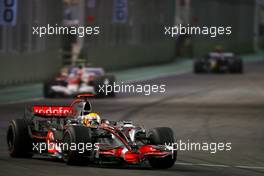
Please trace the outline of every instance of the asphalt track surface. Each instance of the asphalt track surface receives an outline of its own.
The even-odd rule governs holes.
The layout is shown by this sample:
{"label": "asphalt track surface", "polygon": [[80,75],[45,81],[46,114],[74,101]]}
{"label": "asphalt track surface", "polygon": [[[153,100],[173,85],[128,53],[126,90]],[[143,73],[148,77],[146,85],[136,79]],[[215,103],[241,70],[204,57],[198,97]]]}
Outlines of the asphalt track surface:
{"label": "asphalt track surface", "polygon": [[[93,110],[101,114],[101,117],[116,120],[120,119],[131,120],[138,124],[143,124],[146,128],[150,128],[160,126],[166,126],[171,127],[174,131],[178,140],[200,142],[232,142],[232,147],[231,151],[219,151],[213,154],[207,151],[179,151],[178,155],[178,159],[174,167],[166,170],[154,170],[147,164],[140,166],[127,167],[95,166],[85,166],[81,167],[73,166],[68,166],[62,162],[50,159],[35,157],[32,159],[15,159],[8,156],[5,136],[8,123],[11,119],[18,118],[22,116],[25,103],[16,103],[5,105],[0,105],[0,175],[6,176],[21,175],[43,176],[76,175],[101,175],[128,176],[132,175],[139,176],[172,175],[174,176],[181,175],[187,176],[192,175],[212,175],[216,176],[221,175],[237,175],[241,176],[248,175],[264,175],[264,61],[247,63],[245,67],[245,74],[241,75],[222,74],[196,75],[189,73],[176,76],[169,76],[148,81],[140,82],[147,84],[166,84],[166,92],[163,94],[153,94],[150,96],[144,96],[141,94],[121,94],[113,99],[92,99]],[[47,102],[58,103],[66,103],[71,100],[55,99],[57,100],[43,100],[29,103],[43,103]]]}

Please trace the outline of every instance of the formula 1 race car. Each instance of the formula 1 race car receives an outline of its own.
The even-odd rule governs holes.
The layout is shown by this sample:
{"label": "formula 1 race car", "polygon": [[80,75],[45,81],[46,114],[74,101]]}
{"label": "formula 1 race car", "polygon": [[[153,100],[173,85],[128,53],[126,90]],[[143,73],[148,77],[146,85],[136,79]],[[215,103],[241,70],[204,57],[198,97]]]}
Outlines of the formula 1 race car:
{"label": "formula 1 race car", "polygon": [[[54,78],[50,79],[49,80],[44,82],[43,91],[43,93],[44,97],[49,98],[60,97],[75,96],[80,93],[91,93],[101,97],[105,96],[114,97],[115,95],[114,91],[110,90],[106,91],[101,91],[100,87],[103,87],[103,85],[113,85],[115,78],[113,75],[105,74],[105,71],[101,68],[90,67],[84,66],[86,67],[78,66],[69,68],[67,67],[62,69],[60,74]],[[106,86],[109,87],[111,86]]]}
{"label": "formula 1 race car", "polygon": [[171,149],[170,144],[174,143],[174,135],[172,129],[165,127],[155,128],[148,130],[142,127],[133,125],[131,121],[111,121],[104,119],[100,119],[99,115],[95,113],[91,113],[91,105],[87,98],[90,95],[79,95],[77,99],[69,106],[56,106],[34,105],[29,110],[25,110],[24,118],[13,120],[10,122],[7,134],[7,141],[9,153],[11,157],[31,157],[34,155],[52,157],[64,160],[67,164],[72,165],[103,164],[140,164],[146,161],[154,168],[158,168],[163,169],[172,167],[176,161],[177,151]]}
{"label": "formula 1 race car", "polygon": [[203,58],[195,59],[194,62],[194,73],[198,73],[196,74],[203,73],[211,73],[209,72],[218,73],[222,73],[226,72],[233,73],[243,73],[243,62],[241,58],[237,57],[234,53],[220,52],[210,52],[208,55]]}

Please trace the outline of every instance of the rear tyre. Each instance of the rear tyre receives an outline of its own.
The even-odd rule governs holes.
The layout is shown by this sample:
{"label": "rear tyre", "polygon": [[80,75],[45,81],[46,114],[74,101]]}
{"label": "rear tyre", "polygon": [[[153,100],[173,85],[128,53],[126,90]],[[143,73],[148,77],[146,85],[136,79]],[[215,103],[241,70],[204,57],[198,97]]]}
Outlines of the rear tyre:
{"label": "rear tyre", "polygon": [[[88,164],[91,160],[92,152],[91,150],[86,150],[86,147],[85,147],[87,143],[92,143],[92,133],[90,128],[82,126],[70,126],[65,132],[63,136],[63,144],[67,144],[68,147],[65,147],[62,149],[63,153],[63,158],[65,162],[69,165],[84,165]],[[79,146],[83,146],[84,144],[84,150],[80,149],[77,148]],[[77,146],[76,148],[71,147],[71,145],[73,145]]]}
{"label": "rear tyre", "polygon": [[15,119],[17,120],[12,120],[9,125],[7,133],[7,140],[9,155],[12,157],[16,157],[29,158],[33,156],[32,151],[32,142],[28,132],[28,128],[29,122],[24,119]]}
{"label": "rear tyre", "polygon": [[[148,137],[149,137],[149,141],[151,145],[165,145],[165,143],[169,144],[170,143],[174,143],[174,135],[172,129],[167,127],[158,127],[160,128],[155,128],[150,130]],[[152,157],[154,158],[149,158],[149,162],[152,167],[158,169],[166,169],[172,167],[176,161],[177,157],[177,151],[174,151],[172,155],[167,156],[163,158],[158,158]]]}
{"label": "rear tyre", "polygon": [[51,90],[51,82],[45,82],[43,86],[43,96],[46,98],[54,98],[55,96],[54,92]]}
{"label": "rear tyre", "polygon": [[204,67],[204,62],[200,60],[195,60],[194,63],[194,69],[193,67],[194,73],[198,74],[203,73],[205,72]]}
{"label": "rear tyre", "polygon": [[237,74],[241,73],[239,74],[243,73],[244,69],[243,68],[243,63],[242,59],[239,58],[235,60],[230,66],[230,72],[233,73],[239,73]]}
{"label": "rear tyre", "polygon": [[52,98],[59,97],[63,97],[63,94],[62,93],[58,93],[52,90],[51,87],[55,85],[66,87],[67,87],[68,83],[64,80],[56,81],[58,80],[49,80],[45,82],[43,86],[43,94],[45,98]]}

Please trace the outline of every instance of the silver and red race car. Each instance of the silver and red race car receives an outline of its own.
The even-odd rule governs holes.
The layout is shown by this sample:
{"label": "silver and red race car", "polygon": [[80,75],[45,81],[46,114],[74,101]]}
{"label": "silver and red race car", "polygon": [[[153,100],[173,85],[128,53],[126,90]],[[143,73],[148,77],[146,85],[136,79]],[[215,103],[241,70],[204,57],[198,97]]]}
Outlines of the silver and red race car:
{"label": "silver and red race car", "polygon": [[9,153],[11,157],[31,157],[34,155],[38,155],[58,158],[64,160],[67,164],[72,165],[103,164],[113,163],[120,164],[141,164],[147,161],[154,168],[159,168],[163,169],[172,167],[176,161],[177,151],[171,150],[170,146],[174,141],[174,135],[172,129],[165,127],[155,128],[148,130],[140,126],[135,126],[132,122],[126,121],[110,121],[103,118],[97,125],[89,126],[85,125],[84,118],[87,114],[91,114],[91,105],[87,98],[90,95],[79,95],[79,98],[74,101],[70,106],[57,106],[35,105],[25,111],[25,117],[20,119],[12,120],[9,125],[7,133],[7,141]]}
{"label": "silver and red race car", "polygon": [[62,97],[73,97],[81,93],[91,93],[101,97],[107,96],[112,97],[116,96],[114,92],[110,90],[106,92],[101,91],[100,87],[103,87],[103,85],[113,85],[115,79],[114,75],[106,74],[103,68],[96,67],[82,66],[76,66],[74,67],[66,67],[62,69],[60,74],[54,78],[48,80],[44,82],[43,90],[43,94],[45,98]]}

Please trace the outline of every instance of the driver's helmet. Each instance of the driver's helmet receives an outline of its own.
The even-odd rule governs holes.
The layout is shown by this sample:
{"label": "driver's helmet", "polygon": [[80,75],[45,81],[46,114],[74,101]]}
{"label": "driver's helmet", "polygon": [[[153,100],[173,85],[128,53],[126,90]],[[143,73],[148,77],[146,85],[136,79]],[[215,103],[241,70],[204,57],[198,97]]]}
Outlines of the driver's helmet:
{"label": "driver's helmet", "polygon": [[100,116],[96,113],[90,113],[86,115],[83,117],[83,125],[88,126],[98,126],[101,122]]}

